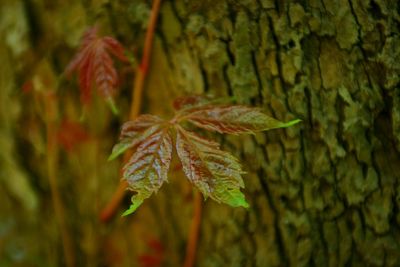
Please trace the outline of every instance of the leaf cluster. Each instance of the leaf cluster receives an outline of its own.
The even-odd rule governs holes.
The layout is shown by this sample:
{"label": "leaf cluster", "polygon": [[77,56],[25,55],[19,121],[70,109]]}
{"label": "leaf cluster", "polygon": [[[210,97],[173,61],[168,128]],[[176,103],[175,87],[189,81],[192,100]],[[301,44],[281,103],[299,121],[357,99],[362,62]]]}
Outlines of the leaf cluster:
{"label": "leaf cluster", "polygon": [[[183,128],[184,123],[189,123],[206,130],[226,134],[238,134],[253,133],[270,129],[288,127],[301,121],[295,120],[285,123],[268,116],[259,109],[240,105],[216,104],[200,96],[190,96],[177,99],[173,105],[176,110],[175,116],[170,120],[165,120],[153,115],[142,115],[132,121],[126,122],[122,128],[119,143],[115,145],[109,160],[113,159],[129,149],[135,151],[123,168],[123,178],[129,183],[129,188],[136,193],[132,198],[132,204],[124,215],[134,212],[152,193],[157,192],[164,182],[168,181],[168,172],[171,162],[173,147],[175,146],[184,173],[189,180],[205,197],[209,197],[216,201],[228,204],[234,207],[249,207],[241,190],[244,186],[242,177],[243,171],[238,159],[226,151],[221,150],[218,143],[200,136],[194,132]],[[176,136],[174,145],[172,134]]]}

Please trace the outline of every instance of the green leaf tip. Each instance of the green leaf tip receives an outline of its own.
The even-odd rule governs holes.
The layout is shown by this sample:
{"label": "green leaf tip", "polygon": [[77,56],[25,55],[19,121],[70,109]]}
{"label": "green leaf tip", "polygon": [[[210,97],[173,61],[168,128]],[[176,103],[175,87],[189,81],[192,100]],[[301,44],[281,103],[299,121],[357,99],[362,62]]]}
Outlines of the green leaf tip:
{"label": "green leaf tip", "polygon": [[123,140],[121,141],[115,145],[114,146],[110,155],[108,158],[108,161],[112,161],[113,160],[122,154],[131,147],[131,142],[130,142],[127,140]]}
{"label": "green leaf tip", "polygon": [[225,196],[223,200],[225,203],[233,207],[240,207],[249,208],[250,206],[246,200],[244,194],[239,190],[235,189],[233,190],[228,190],[225,192]]}
{"label": "green leaf tip", "polygon": [[119,156],[114,154],[116,153],[112,153],[108,158],[107,161],[111,161],[118,157]]}
{"label": "green leaf tip", "polygon": [[[225,191],[221,191],[219,194],[219,198],[217,199],[214,197],[210,197],[214,200],[219,203],[221,203],[229,205],[229,206],[237,208],[238,207],[242,207],[248,209],[250,206],[248,202],[246,200],[244,195],[240,190],[236,189],[229,189]],[[204,200],[205,202],[208,198],[208,195],[203,194]]]}
{"label": "green leaf tip", "polygon": [[302,121],[301,119],[296,119],[285,123],[282,123],[280,126],[280,128],[286,128],[294,125]]}
{"label": "green leaf tip", "polygon": [[143,203],[143,200],[142,199],[138,199],[134,197],[132,199],[132,203],[129,208],[126,211],[125,210],[121,216],[122,217],[124,217],[131,214],[135,212],[138,207]]}
{"label": "green leaf tip", "polygon": [[119,113],[119,111],[112,97],[108,97],[106,100],[107,103],[111,110],[113,114],[117,116]]}
{"label": "green leaf tip", "polygon": [[242,207],[247,209],[251,206],[249,204],[244,197],[240,199],[236,199],[234,202],[228,203],[228,204],[234,207]]}

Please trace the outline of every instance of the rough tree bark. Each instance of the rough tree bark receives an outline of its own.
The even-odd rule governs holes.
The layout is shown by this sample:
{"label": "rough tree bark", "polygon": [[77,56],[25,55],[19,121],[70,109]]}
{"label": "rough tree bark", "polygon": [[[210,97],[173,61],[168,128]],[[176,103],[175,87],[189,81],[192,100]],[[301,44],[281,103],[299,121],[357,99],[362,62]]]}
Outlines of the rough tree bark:
{"label": "rough tree bark", "polygon": [[[240,103],[259,105],[282,121],[298,117],[304,119],[301,126],[233,140],[226,138],[226,146],[240,155],[248,172],[246,176],[246,192],[252,207],[249,211],[236,210],[206,202],[197,266],[400,266],[399,227],[399,176],[396,170],[400,163],[399,150],[399,2],[393,1],[249,1],[174,1],[163,3],[160,34],[163,51],[154,60],[162,60],[164,55],[169,71],[159,70],[152,75],[164,74],[172,81],[170,87],[179,92],[208,92],[235,96]],[[157,89],[149,88],[154,103],[157,98]]]}
{"label": "rough tree bark", "polygon": [[[237,266],[400,266],[400,176],[397,171],[400,161],[400,2],[395,0],[300,0],[296,1],[262,0],[191,0],[165,0],[162,5],[150,71],[145,91],[145,112],[167,115],[172,111],[167,102],[176,96],[192,93],[208,93],[218,96],[234,96],[237,102],[261,107],[272,116],[285,121],[300,117],[304,122],[292,128],[243,137],[219,137],[223,147],[241,158],[246,171],[244,192],[251,206],[249,210],[237,209],[207,201],[205,204],[196,267]],[[165,266],[179,266],[182,262],[185,243],[191,214],[191,188],[178,171],[172,171],[169,183],[124,223],[117,222],[107,235],[118,247],[127,247],[121,265],[129,266],[144,236],[158,236],[166,247]],[[139,47],[134,37],[140,37],[138,25],[145,25],[149,4],[142,1],[73,1],[73,5],[64,6],[66,12],[79,12],[90,23],[100,16],[109,29],[125,43]],[[35,10],[38,16],[48,8],[44,4]],[[61,12],[59,8],[47,1],[51,9]],[[68,43],[67,35],[58,36]]]}

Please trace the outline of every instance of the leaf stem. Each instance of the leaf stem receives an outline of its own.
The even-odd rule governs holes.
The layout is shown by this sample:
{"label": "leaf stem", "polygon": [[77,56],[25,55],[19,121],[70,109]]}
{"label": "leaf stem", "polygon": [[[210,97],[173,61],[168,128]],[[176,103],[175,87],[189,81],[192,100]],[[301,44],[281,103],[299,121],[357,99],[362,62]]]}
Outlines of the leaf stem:
{"label": "leaf stem", "polygon": [[[141,63],[137,70],[133,90],[133,98],[131,106],[130,115],[131,120],[135,119],[139,114],[141,109],[142,97],[145,79],[147,75],[149,67],[152,47],[154,36],[155,29],[160,8],[161,4],[161,0],[154,0],[153,3],[145,38],[142,58]],[[128,184],[125,180],[121,180],[120,184],[110,200],[105,207],[101,212],[100,217],[101,221],[106,222],[112,218],[116,211],[125,194]],[[129,157],[130,153],[126,152],[124,158],[125,163]]]}
{"label": "leaf stem", "polygon": [[194,266],[199,235],[200,231],[202,212],[202,196],[200,192],[196,190],[194,193],[193,208],[193,213],[192,222],[191,222],[189,235],[186,248],[186,254],[184,262],[183,267],[190,267]]}

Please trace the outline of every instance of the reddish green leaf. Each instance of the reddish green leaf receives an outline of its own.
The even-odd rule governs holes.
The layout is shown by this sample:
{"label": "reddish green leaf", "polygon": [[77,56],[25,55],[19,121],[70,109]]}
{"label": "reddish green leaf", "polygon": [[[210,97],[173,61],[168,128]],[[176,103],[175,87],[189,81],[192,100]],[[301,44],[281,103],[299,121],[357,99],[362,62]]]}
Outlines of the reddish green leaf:
{"label": "reddish green leaf", "polygon": [[90,104],[92,85],[95,84],[98,91],[113,107],[113,102],[112,98],[115,92],[118,82],[118,77],[112,60],[109,54],[109,52],[123,61],[128,61],[128,60],[123,53],[123,47],[119,42],[111,37],[98,37],[97,32],[97,28],[95,27],[89,29],[84,33],[78,53],[76,55],[67,67],[65,71],[66,75],[70,76],[72,72],[77,71],[79,75],[79,82],[81,93],[81,100],[83,104]]}
{"label": "reddish green leaf", "polygon": [[154,126],[149,129],[154,129],[151,134],[142,139],[135,152],[123,169],[123,177],[128,183],[130,189],[136,192],[132,199],[132,205],[128,211],[123,214],[125,215],[131,213],[147,198],[154,192],[158,191],[164,181],[167,181],[167,176],[170,164],[172,153],[172,139],[168,131],[168,128]]}
{"label": "reddish green leaf", "polygon": [[282,128],[290,126],[299,122],[301,120],[294,120],[286,123],[275,119],[263,113],[259,109],[238,105],[231,105],[213,106],[209,105],[197,109],[185,116],[185,119],[199,127],[204,129],[221,133],[235,134],[246,133],[252,133],[277,128]]}
{"label": "reddish green leaf", "polygon": [[210,197],[218,202],[222,202],[234,206],[239,206],[248,207],[248,204],[240,190],[244,185],[241,175],[243,172],[237,159],[229,153],[219,149],[218,143],[202,138],[191,132],[184,130],[181,126],[176,126],[177,132],[176,147],[178,155],[182,163],[184,173],[193,184],[202,192],[205,197]]}

